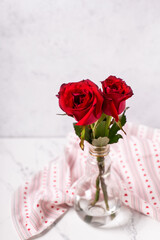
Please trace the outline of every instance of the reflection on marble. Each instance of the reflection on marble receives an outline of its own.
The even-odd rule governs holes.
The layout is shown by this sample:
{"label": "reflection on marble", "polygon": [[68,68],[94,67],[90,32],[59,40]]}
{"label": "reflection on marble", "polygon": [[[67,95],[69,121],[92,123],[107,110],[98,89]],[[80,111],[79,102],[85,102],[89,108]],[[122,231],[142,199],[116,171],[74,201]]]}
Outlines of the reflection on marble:
{"label": "reflection on marble", "polygon": [[[12,195],[19,185],[24,183],[25,180],[31,178],[35,173],[46,165],[58,155],[63,153],[64,146],[66,139],[62,138],[52,138],[46,139],[26,138],[9,139],[0,139],[0,162],[1,166],[0,183],[0,239],[5,240],[18,240],[18,236],[12,222],[10,207]],[[120,217],[117,220],[115,229],[111,226],[106,229],[97,229],[88,225],[81,220],[72,208],[55,224],[46,233],[42,235],[40,239],[47,240],[75,240],[90,239],[95,240],[99,239],[104,240],[108,239],[113,240],[121,239],[126,240],[151,240],[154,236],[154,240],[159,240],[160,236],[159,223],[152,219],[129,209],[123,206]]]}

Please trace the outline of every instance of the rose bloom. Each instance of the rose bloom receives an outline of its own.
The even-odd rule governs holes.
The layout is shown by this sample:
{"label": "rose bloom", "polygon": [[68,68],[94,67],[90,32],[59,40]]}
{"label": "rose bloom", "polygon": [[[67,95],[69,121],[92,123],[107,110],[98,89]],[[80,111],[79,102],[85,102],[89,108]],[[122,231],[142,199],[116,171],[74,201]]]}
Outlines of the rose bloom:
{"label": "rose bloom", "polygon": [[132,96],[133,94],[131,87],[130,87],[121,79],[114,76],[109,76],[107,79],[101,82],[102,84],[104,101],[103,104],[103,112],[106,114],[111,116],[115,118],[115,119],[117,123],[119,119],[118,115],[122,113],[125,110],[126,100]]}
{"label": "rose bloom", "polygon": [[87,79],[88,80],[84,80],[77,82],[73,83],[63,84],[61,85],[60,90],[57,96],[59,99],[59,105],[62,110],[68,115],[74,117],[78,123],[75,125],[88,125],[93,123],[97,121],[100,117],[102,113],[102,110],[103,98],[98,86],[91,81]]}

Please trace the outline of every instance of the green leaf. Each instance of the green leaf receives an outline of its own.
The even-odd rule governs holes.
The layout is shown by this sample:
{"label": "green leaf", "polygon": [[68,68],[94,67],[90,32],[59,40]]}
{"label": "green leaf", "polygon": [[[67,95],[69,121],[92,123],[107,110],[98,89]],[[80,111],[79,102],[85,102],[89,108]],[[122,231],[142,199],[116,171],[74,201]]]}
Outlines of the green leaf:
{"label": "green leaf", "polygon": [[120,123],[121,121],[121,126],[123,127],[127,121],[125,114],[125,110],[124,113],[119,117]]}
{"label": "green leaf", "polygon": [[81,137],[82,126],[79,126],[75,124],[77,123],[73,123],[74,129],[76,134],[80,139]]}
{"label": "green leaf", "polygon": [[126,107],[126,108],[123,113],[119,118],[119,119],[121,123],[122,128],[123,127],[127,121],[127,119],[125,114],[126,112],[129,108],[130,107]]}
{"label": "green leaf", "polygon": [[89,142],[90,144],[92,141],[92,132],[91,128],[87,125],[86,127],[85,125],[85,140]]}
{"label": "green leaf", "polygon": [[110,144],[118,142],[119,139],[123,137],[121,136],[123,135],[117,134],[118,131],[122,129],[122,128],[125,124],[127,120],[126,117],[125,113],[128,108],[127,107],[121,116],[119,116],[119,122],[118,126],[116,122],[115,121],[109,131],[109,136],[110,142],[109,142]]}
{"label": "green leaf", "polygon": [[120,138],[123,138],[121,134],[117,134],[115,135],[110,139],[109,144],[117,143]]}
{"label": "green leaf", "polygon": [[[91,139],[92,131],[89,126],[85,126],[85,133],[84,140],[88,141],[90,144],[92,140]],[[81,139],[81,134],[83,126],[79,126],[75,124],[77,123],[73,123],[74,129],[77,136]]]}
{"label": "green leaf", "polygon": [[[120,129],[120,128],[115,121],[109,131],[109,139],[112,139],[117,133]],[[122,128],[124,126],[127,120],[125,114],[125,113],[128,108],[127,107],[121,116],[119,116],[119,120],[121,124]]]}
{"label": "green leaf", "polygon": [[115,121],[109,131],[109,139],[112,139],[120,129],[116,123]]}
{"label": "green leaf", "polygon": [[101,121],[103,122],[100,122],[96,128],[95,134],[95,138],[104,137],[105,137],[105,121]]}

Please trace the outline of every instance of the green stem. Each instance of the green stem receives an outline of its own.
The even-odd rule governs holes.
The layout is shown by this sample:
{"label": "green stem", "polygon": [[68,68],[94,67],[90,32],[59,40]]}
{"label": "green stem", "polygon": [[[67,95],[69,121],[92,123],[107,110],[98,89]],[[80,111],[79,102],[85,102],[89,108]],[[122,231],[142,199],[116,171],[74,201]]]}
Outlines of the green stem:
{"label": "green stem", "polygon": [[108,200],[107,187],[104,180],[103,175],[105,171],[104,161],[104,157],[97,157],[98,166],[99,170],[99,174],[96,180],[96,191],[95,198],[93,202],[90,204],[93,206],[98,202],[100,193],[100,186],[99,186],[101,182],[101,186],[103,194],[106,207],[107,210],[109,210]]}
{"label": "green stem", "polygon": [[98,125],[99,125],[101,121],[103,121],[106,116],[103,112],[101,116],[94,124],[91,124],[92,134],[93,132],[93,138],[95,138],[96,134],[96,129]]}
{"label": "green stem", "polygon": [[109,211],[108,199],[107,188],[103,178],[102,176],[100,179],[101,183],[101,185],[103,193],[105,203],[107,211],[108,210]]}
{"label": "green stem", "polygon": [[94,131],[95,127],[95,124],[97,123],[94,123],[90,125],[92,130],[93,138],[94,140],[95,136],[95,129]]}
{"label": "green stem", "polygon": [[117,124],[117,125],[124,133],[126,136],[126,133],[122,127],[122,125],[120,121],[119,121],[115,123]]}
{"label": "green stem", "polygon": [[82,150],[84,150],[84,146],[85,132],[85,126],[83,126],[82,129],[81,133],[81,137],[80,146]]}
{"label": "green stem", "polygon": [[99,183],[100,183],[99,179],[100,181],[99,174],[96,180],[96,192],[94,201],[90,204],[93,206],[94,206],[99,199],[100,190]]}
{"label": "green stem", "polygon": [[105,171],[104,161],[104,157],[97,157],[97,160],[101,159],[99,160],[101,161],[98,161],[99,172],[100,174],[100,181],[102,189],[103,194],[106,207],[107,210],[109,210],[108,200],[107,187],[104,180],[103,175]]}
{"label": "green stem", "polygon": [[109,134],[109,128],[112,117],[113,116],[107,116],[107,118],[105,126],[105,136],[107,136],[108,138]]}

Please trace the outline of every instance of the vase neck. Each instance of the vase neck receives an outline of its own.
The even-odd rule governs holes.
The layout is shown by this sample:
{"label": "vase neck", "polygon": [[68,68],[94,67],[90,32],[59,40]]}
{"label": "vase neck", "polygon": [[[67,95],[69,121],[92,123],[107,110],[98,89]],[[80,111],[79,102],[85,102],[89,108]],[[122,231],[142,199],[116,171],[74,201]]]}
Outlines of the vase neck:
{"label": "vase neck", "polygon": [[89,147],[89,154],[87,164],[87,169],[86,167],[87,173],[91,174],[95,171],[99,172],[99,169],[103,167],[103,173],[107,172],[109,169],[111,162],[109,155],[110,148],[109,145],[103,146],[104,147],[99,147],[91,145]]}
{"label": "vase neck", "polygon": [[100,147],[95,146],[91,145],[89,147],[89,153],[92,157],[97,159],[98,158],[105,158],[109,153],[110,149],[109,145],[104,146]]}

